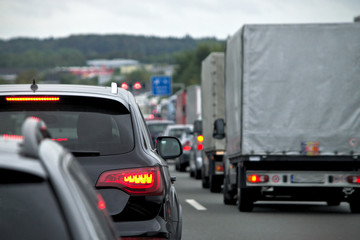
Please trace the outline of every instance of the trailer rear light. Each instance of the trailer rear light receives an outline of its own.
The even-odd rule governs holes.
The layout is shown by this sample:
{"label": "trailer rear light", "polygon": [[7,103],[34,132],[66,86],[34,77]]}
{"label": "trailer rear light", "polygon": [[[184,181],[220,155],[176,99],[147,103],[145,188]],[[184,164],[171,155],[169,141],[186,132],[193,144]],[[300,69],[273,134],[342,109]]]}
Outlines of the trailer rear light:
{"label": "trailer rear light", "polygon": [[347,180],[349,183],[360,184],[360,176],[349,176],[348,175]]}
{"label": "trailer rear light", "polygon": [[11,102],[46,102],[51,102],[58,101],[61,99],[57,96],[39,96],[35,97],[29,96],[19,96],[15,97],[6,97],[6,101]]}
{"label": "trailer rear light", "polygon": [[139,168],[107,171],[101,174],[97,182],[96,187],[113,187],[118,188],[126,192],[131,195],[163,195],[163,184],[160,169],[159,167],[148,167],[146,168]]}
{"label": "trailer rear light", "polygon": [[224,170],[224,169],[223,165],[217,165],[216,167],[216,171],[219,172],[223,172]]}
{"label": "trailer rear light", "polygon": [[197,150],[199,150],[199,151],[203,150],[203,144],[198,144],[197,146]]}
{"label": "trailer rear light", "polygon": [[199,142],[203,142],[204,139],[202,135],[199,135],[197,138],[198,143]]}
{"label": "trailer rear light", "polygon": [[247,176],[247,181],[250,183],[264,183],[269,181],[269,176],[267,175],[251,174]]}

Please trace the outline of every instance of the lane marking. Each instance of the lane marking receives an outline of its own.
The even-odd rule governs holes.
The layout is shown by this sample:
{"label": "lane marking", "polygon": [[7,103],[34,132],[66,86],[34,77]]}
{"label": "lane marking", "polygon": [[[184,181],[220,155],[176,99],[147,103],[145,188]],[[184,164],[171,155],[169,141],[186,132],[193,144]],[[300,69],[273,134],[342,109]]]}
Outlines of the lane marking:
{"label": "lane marking", "polygon": [[186,199],[185,201],[197,210],[202,211],[207,210],[207,209],[195,200],[193,199]]}

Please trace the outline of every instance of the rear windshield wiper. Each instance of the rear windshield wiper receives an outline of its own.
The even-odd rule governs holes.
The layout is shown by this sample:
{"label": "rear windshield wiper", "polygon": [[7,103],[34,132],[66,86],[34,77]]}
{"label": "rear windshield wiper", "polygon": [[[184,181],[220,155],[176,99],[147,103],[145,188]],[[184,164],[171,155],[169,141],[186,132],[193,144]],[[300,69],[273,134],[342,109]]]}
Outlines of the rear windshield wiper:
{"label": "rear windshield wiper", "polygon": [[100,152],[98,151],[84,151],[78,150],[75,150],[71,151],[72,153],[75,157],[90,156],[100,156]]}

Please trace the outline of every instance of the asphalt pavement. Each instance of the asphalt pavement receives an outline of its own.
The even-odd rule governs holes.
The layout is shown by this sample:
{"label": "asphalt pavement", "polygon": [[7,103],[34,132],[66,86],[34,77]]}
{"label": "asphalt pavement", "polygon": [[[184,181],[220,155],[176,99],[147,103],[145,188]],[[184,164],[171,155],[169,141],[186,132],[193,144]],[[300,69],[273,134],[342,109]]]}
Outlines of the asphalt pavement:
{"label": "asphalt pavement", "polygon": [[247,213],[243,213],[239,212],[236,206],[223,205],[223,200],[222,193],[212,193],[207,189],[203,189],[201,185],[201,180],[197,180],[190,178],[188,172],[176,172],[174,165],[170,163],[171,174],[177,177],[175,184],[183,209],[183,231],[182,235],[184,240],[209,239],[220,239],[224,240],[233,239],[256,240],[340,240],[355,240],[360,239],[360,214],[351,214],[347,203],[343,203],[339,206],[327,206],[325,202],[321,203],[311,202],[262,202],[256,203],[253,212]]}

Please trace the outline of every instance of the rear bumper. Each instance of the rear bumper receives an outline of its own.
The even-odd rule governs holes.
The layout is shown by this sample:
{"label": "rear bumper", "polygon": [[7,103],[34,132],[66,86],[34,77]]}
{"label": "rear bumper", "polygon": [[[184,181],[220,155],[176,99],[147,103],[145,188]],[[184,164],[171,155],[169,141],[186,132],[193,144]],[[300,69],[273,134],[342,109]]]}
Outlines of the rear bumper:
{"label": "rear bumper", "polygon": [[118,233],[119,237],[131,237],[138,236],[145,237],[149,236],[162,238],[166,238],[166,239],[170,238],[170,233],[166,226],[166,222],[161,217],[157,217],[151,220],[141,221],[118,222],[114,222],[115,227]]}

